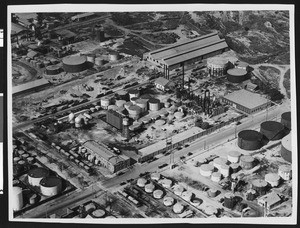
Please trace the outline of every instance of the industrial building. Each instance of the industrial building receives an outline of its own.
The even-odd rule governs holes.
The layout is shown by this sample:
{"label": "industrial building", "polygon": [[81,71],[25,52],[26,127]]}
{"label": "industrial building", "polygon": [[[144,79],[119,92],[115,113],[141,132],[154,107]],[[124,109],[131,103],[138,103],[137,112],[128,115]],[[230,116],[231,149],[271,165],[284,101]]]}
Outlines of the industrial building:
{"label": "industrial building", "polygon": [[125,118],[125,115],[114,110],[111,109],[107,111],[106,116],[106,122],[111,125],[118,129],[118,130],[122,130],[123,126],[123,118]]}
{"label": "industrial building", "polygon": [[258,94],[242,89],[242,90],[235,91],[231,93],[226,95],[221,99],[223,103],[231,105],[235,108],[244,112],[248,114],[251,114],[267,108],[272,105],[271,104],[271,103],[272,102]]}
{"label": "industrial building", "polygon": [[111,173],[114,173],[126,168],[130,166],[130,158],[124,155],[118,155],[114,153],[114,151],[105,145],[101,143],[97,142],[93,140],[89,140],[82,144],[83,147],[87,149],[87,152],[100,162],[100,166],[101,165],[108,169]]}
{"label": "industrial building", "polygon": [[70,31],[71,30],[58,30],[55,32],[58,37],[59,40],[66,43],[63,44],[67,45],[65,44],[70,44],[74,42],[76,35],[76,34]]}
{"label": "industrial building", "polygon": [[96,14],[92,12],[88,12],[86,13],[78,14],[74,16],[71,17],[71,20],[74,21],[82,21],[92,17]]}
{"label": "industrial building", "polygon": [[41,90],[50,85],[50,82],[47,80],[43,78],[41,79],[40,79],[26,83],[16,86],[12,87],[12,92],[13,96],[14,96],[26,93],[27,92],[34,91],[36,92]]}
{"label": "industrial building", "polygon": [[83,71],[87,69],[87,57],[85,56],[68,56],[64,58],[63,57],[62,63],[63,61],[63,67],[64,71],[71,73],[77,73]]}
{"label": "industrial building", "polygon": [[258,204],[263,207],[267,209],[268,210],[269,210],[280,204],[282,201],[281,197],[277,194],[278,193],[273,192],[272,193],[265,195],[257,199]]}
{"label": "industrial building", "polygon": [[160,77],[156,79],[154,83],[157,89],[164,91],[168,89],[168,84],[169,86],[170,82],[168,79],[161,77]]}
{"label": "industrial building", "polygon": [[169,71],[176,68],[183,67],[183,73],[184,71],[184,64],[199,61],[215,55],[220,54],[228,50],[228,46],[225,39],[221,39],[216,32],[183,42],[179,43],[144,54],[143,58],[153,64],[163,69],[165,77],[169,80]]}

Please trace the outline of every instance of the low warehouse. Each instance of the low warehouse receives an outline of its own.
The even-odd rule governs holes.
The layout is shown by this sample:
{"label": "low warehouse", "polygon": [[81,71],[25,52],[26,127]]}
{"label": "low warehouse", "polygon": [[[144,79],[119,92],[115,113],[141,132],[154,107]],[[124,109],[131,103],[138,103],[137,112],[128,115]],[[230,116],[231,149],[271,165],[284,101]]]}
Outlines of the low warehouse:
{"label": "low warehouse", "polygon": [[232,105],[233,107],[238,109],[249,114],[251,114],[265,109],[271,105],[271,102],[267,99],[256,93],[252,93],[252,92],[242,89],[231,93],[223,97],[222,98],[222,102],[228,104]]}
{"label": "low warehouse", "polygon": [[26,93],[32,91],[39,91],[50,85],[50,82],[47,80],[43,78],[41,79],[40,79],[30,82],[16,86],[12,87],[12,92],[13,96],[14,96]]}

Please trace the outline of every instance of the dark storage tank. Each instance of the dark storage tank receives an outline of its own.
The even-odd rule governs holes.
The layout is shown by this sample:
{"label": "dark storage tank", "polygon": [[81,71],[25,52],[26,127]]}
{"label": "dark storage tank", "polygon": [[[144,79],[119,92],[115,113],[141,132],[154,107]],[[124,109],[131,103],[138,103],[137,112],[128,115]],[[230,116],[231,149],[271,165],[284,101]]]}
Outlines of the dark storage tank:
{"label": "dark storage tank", "polygon": [[291,112],[284,112],[286,113],[282,113],[281,118],[281,124],[288,129],[291,129]]}
{"label": "dark storage tank", "polygon": [[87,69],[87,57],[85,56],[68,56],[64,58],[63,59],[63,67],[64,71],[72,73],[75,73],[83,71]]}
{"label": "dark storage tank", "polygon": [[256,150],[262,147],[262,143],[263,135],[260,133],[256,131],[252,130],[243,130],[238,133],[238,145],[241,149],[248,150]]}
{"label": "dark storage tank", "polygon": [[281,139],[284,135],[284,127],[281,123],[274,121],[268,121],[261,123],[260,133],[261,133],[267,138],[270,140],[277,140]]}

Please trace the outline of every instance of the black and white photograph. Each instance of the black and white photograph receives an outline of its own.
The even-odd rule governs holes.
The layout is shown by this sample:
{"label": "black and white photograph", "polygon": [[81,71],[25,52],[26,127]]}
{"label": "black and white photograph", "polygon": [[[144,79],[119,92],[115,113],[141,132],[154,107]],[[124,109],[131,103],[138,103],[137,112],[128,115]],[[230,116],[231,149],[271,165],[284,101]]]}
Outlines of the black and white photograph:
{"label": "black and white photograph", "polygon": [[293,5],[184,4],[180,5],[119,5],[101,4],[87,5],[69,4],[50,5],[20,5],[8,6],[7,49],[8,161],[9,221],[80,223],[228,223],[295,224],[297,220],[297,143],[294,11]]}

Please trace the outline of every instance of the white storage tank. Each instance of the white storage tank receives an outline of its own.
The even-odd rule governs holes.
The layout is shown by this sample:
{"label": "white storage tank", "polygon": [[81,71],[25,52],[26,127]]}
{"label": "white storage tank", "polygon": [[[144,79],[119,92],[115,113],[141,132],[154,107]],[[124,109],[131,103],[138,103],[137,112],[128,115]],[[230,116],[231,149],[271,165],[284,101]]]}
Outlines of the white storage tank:
{"label": "white storage tank", "polygon": [[158,189],[159,190],[155,190],[153,193],[153,197],[156,199],[161,199],[162,198],[164,193],[163,192],[162,190]]}
{"label": "white storage tank", "polygon": [[124,100],[116,100],[115,104],[116,104],[117,107],[124,107],[124,104],[127,102]]}
{"label": "white storage tank", "polygon": [[153,184],[154,183],[150,183],[146,185],[145,186],[145,191],[148,193],[152,193],[154,191],[155,187]]}
{"label": "white storage tank", "polygon": [[137,99],[136,101],[136,105],[140,107],[142,111],[142,112],[146,112],[147,111],[147,107],[148,105],[147,100],[143,99]]}
{"label": "white storage tank", "polygon": [[269,173],[265,175],[265,181],[266,181],[273,187],[277,187],[279,185],[280,177],[278,174],[274,173]]}
{"label": "white storage tank", "polygon": [[172,180],[166,178],[162,180],[161,183],[164,188],[170,188],[172,185]]}
{"label": "white storage tank", "polygon": [[183,212],[184,208],[184,206],[180,203],[179,202],[177,203],[173,206],[173,211],[174,213],[179,214]]}
{"label": "white storage tank", "polygon": [[28,183],[32,186],[38,186],[40,185],[40,181],[44,178],[49,176],[49,170],[48,170],[44,168],[38,167],[39,168],[35,168],[28,171]]}
{"label": "white storage tank", "polygon": [[219,157],[217,159],[216,157],[213,161],[214,166],[219,170],[220,170],[222,165],[226,164],[227,160],[223,158]]}
{"label": "white storage tank", "polygon": [[137,184],[138,186],[144,188],[142,187],[146,187],[145,186],[147,182],[148,181],[144,178],[140,178],[137,180]]}
{"label": "white storage tank", "polygon": [[228,154],[228,161],[230,161],[232,163],[238,163],[239,161],[239,159],[241,155],[241,153],[237,151],[230,151]]}
{"label": "white storage tank", "polygon": [[18,211],[22,209],[23,207],[23,196],[22,189],[20,187],[16,187],[14,186],[12,190],[12,207],[13,211]]}
{"label": "white storage tank", "polygon": [[173,205],[174,203],[174,198],[167,196],[165,198],[164,196],[163,203],[164,205],[168,207]]}
{"label": "white storage tank", "polygon": [[135,97],[138,98],[140,95],[140,91],[137,89],[131,89],[128,91],[130,100]]}
{"label": "white storage tank", "polygon": [[108,97],[104,97],[102,98],[101,98],[100,102],[101,106],[103,109],[107,109],[110,104],[110,99]]}
{"label": "white storage tank", "polygon": [[174,194],[177,194],[175,195],[181,196],[181,195],[184,190],[184,188],[180,185],[175,185],[174,188]]}
{"label": "white storage tank", "polygon": [[148,100],[149,106],[149,110],[152,111],[158,111],[160,108],[160,101],[158,99],[152,98]]}
{"label": "white storage tank", "polygon": [[174,114],[175,118],[179,120],[183,118],[184,117],[184,113],[182,112],[175,112]]}
{"label": "white storage tank", "polygon": [[206,177],[210,177],[214,169],[214,166],[213,166],[209,164],[204,164],[200,166],[200,173],[201,175]]}
{"label": "white storage tank", "polygon": [[184,200],[189,202],[190,201],[191,201],[193,194],[192,192],[188,191],[184,191],[181,195],[181,196]]}
{"label": "white storage tank", "polygon": [[221,164],[220,170],[219,170],[223,177],[228,177],[229,175],[229,166],[225,164],[223,164],[222,166]]}
{"label": "white storage tank", "polygon": [[152,173],[150,176],[152,180],[158,181],[159,180],[161,176],[160,177],[160,173]]}
{"label": "white storage tank", "polygon": [[128,108],[129,117],[134,118],[132,119],[137,120],[140,116],[141,112],[141,108],[140,107],[136,105],[133,105]]}
{"label": "white storage tank", "polygon": [[53,196],[59,194],[62,190],[62,181],[60,178],[53,176],[51,177],[46,177],[41,180],[40,183],[41,194],[42,194],[45,196]]}
{"label": "white storage tank", "polygon": [[291,165],[280,165],[278,169],[278,174],[282,179],[288,181],[286,180],[290,180],[292,175],[291,174],[292,170]]}
{"label": "white storage tank", "polygon": [[217,182],[221,181],[221,173],[219,172],[213,172],[211,176],[211,180],[215,182]]}

